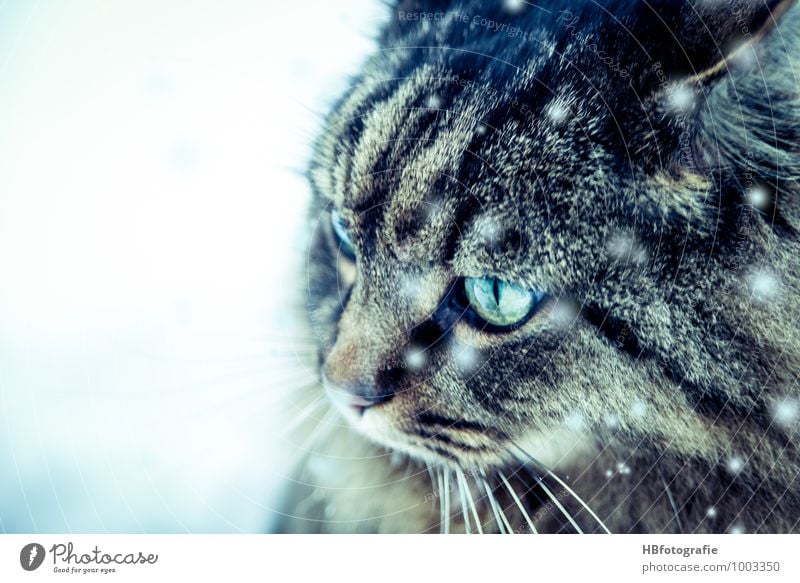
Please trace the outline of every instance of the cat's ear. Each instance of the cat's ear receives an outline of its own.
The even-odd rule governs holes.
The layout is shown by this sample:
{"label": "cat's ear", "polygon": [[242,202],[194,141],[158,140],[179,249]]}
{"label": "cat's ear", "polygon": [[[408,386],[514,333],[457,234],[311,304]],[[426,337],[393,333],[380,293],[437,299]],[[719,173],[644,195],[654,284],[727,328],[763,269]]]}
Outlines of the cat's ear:
{"label": "cat's ear", "polygon": [[651,64],[656,64],[672,80],[685,80],[703,83],[711,83],[725,74],[736,58],[746,58],[747,51],[751,50],[775,25],[796,0],[651,0],[637,2],[630,31],[635,42],[646,52]]}

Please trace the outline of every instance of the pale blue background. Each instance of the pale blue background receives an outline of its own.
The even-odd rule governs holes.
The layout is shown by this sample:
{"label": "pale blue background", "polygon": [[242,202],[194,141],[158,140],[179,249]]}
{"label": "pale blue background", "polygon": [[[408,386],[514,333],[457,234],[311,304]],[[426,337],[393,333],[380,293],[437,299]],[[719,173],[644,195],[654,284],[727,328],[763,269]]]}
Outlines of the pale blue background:
{"label": "pale blue background", "polygon": [[263,530],[273,516],[269,508],[285,468],[277,403],[286,390],[311,377],[289,356],[295,334],[285,306],[297,302],[302,283],[294,281],[307,187],[295,170],[303,165],[322,110],[346,85],[346,77],[373,47],[371,38],[385,8],[372,0],[280,2],[37,0],[0,1],[0,532],[249,532]]}

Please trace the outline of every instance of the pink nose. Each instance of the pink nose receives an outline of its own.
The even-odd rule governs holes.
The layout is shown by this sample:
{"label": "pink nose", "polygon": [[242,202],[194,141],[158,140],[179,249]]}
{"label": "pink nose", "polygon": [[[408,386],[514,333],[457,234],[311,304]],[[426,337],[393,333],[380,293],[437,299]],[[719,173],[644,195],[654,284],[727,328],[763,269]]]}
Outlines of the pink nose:
{"label": "pink nose", "polygon": [[392,394],[386,395],[381,395],[375,394],[374,390],[370,391],[368,387],[349,387],[346,389],[339,387],[329,382],[327,378],[323,377],[323,384],[327,393],[333,402],[339,407],[351,410],[360,415],[367,409],[387,401],[391,398]]}

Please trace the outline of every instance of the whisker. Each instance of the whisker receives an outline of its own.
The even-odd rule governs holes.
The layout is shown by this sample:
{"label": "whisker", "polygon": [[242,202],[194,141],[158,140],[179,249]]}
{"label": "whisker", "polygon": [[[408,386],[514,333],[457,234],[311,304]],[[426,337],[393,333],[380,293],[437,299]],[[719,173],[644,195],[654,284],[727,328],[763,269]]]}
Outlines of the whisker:
{"label": "whisker", "polygon": [[431,481],[431,486],[433,494],[438,497],[436,476],[434,474],[433,469],[428,461],[425,461],[425,466],[428,474]]}
{"label": "whisker", "polygon": [[334,426],[331,422],[337,414],[334,409],[329,409],[327,413],[322,418],[319,423],[311,432],[306,440],[301,444],[300,449],[306,453],[310,453],[311,449],[324,434],[331,431]]}
{"label": "whisker", "polygon": [[544,481],[540,477],[538,484],[547,496],[567,519],[578,534],[584,534],[584,532],[577,523],[571,513],[562,505],[558,499],[547,486]]}
{"label": "whisker", "polygon": [[469,519],[465,493],[462,486],[461,477],[461,472],[460,468],[456,468],[456,482],[458,486],[459,494],[460,499],[461,503],[462,514],[464,519],[465,531],[467,534],[471,534],[471,528]]}
{"label": "whisker", "polygon": [[506,529],[509,534],[513,534],[513,529],[510,524],[505,514],[504,510],[494,494],[492,486],[489,482],[489,478],[486,473],[482,468],[481,470],[481,474],[484,485],[491,493],[490,496],[490,500],[493,500],[497,508],[501,518],[502,523],[503,522]]}
{"label": "whisker", "polygon": [[515,503],[522,513],[530,529],[533,534],[538,534],[538,531],[535,526],[527,511],[514,490],[502,472],[497,473],[507,488]]}
{"label": "whisker", "polygon": [[481,523],[472,494],[471,490],[468,483],[463,471],[459,467],[458,472],[458,476],[459,480],[463,481],[464,486],[468,502],[475,521],[477,530],[479,534],[483,534],[483,531]]}
{"label": "whisker", "polygon": [[679,533],[684,534],[683,526],[679,515],[679,511],[669,485],[665,478],[663,473],[660,467],[657,467],[659,478],[663,486],[670,505],[673,511],[674,518],[678,529]]}
{"label": "whisker", "polygon": [[327,404],[327,398],[324,393],[311,400],[312,402],[304,406],[299,413],[283,430],[284,434],[288,434],[295,429],[310,417],[324,405]]}
{"label": "whisker", "polygon": [[445,510],[443,502],[444,491],[443,476],[443,472],[441,468],[437,468],[437,476],[438,488],[439,494],[438,499],[440,518],[439,530],[441,534],[445,534]]}
{"label": "whisker", "polygon": [[[584,501],[581,497],[560,478],[546,466],[540,462],[516,443],[512,442],[514,446],[535,464],[543,470],[569,493],[592,517],[607,534],[611,534],[611,532],[604,523],[597,515]],[[561,505],[554,500],[553,501],[559,506]],[[519,460],[524,463],[526,460]],[[539,482],[544,486],[543,481]]]}
{"label": "whisker", "polygon": [[444,505],[443,505],[445,517],[444,530],[444,534],[449,534],[450,530],[450,522],[451,518],[450,507],[450,471],[448,467],[443,468],[444,495]]}
{"label": "whisker", "polygon": [[504,534],[506,533],[510,534],[513,532],[495,497],[492,492],[489,484],[484,475],[481,480],[485,490],[499,530],[500,534]]}

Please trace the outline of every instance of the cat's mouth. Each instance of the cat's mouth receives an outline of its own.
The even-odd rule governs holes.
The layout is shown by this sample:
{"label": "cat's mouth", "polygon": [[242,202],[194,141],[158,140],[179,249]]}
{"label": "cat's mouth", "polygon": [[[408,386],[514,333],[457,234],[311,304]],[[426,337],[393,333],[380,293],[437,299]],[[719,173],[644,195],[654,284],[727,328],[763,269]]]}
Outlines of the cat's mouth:
{"label": "cat's mouth", "polygon": [[[515,459],[514,449],[515,439],[496,428],[475,426],[464,420],[446,418],[428,410],[411,413],[394,401],[356,398],[324,382],[326,393],[334,408],[353,429],[375,443],[427,463],[446,464],[463,468],[488,468],[504,466]],[[543,462],[554,468],[574,462],[578,454],[585,453],[590,447],[591,439],[559,426],[547,430],[524,433],[516,438],[516,442],[523,445]]]}
{"label": "cat's mouth", "polygon": [[357,431],[375,443],[406,454],[420,461],[464,465],[488,466],[502,462],[502,456],[497,454],[499,442],[496,435],[492,436],[476,431],[459,431],[423,422],[435,416],[428,412],[417,414],[403,413],[397,403],[393,402],[355,397],[324,382],[325,391],[335,410]]}

